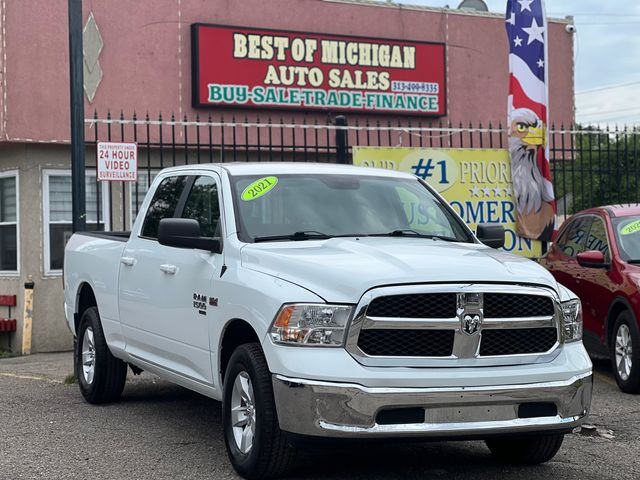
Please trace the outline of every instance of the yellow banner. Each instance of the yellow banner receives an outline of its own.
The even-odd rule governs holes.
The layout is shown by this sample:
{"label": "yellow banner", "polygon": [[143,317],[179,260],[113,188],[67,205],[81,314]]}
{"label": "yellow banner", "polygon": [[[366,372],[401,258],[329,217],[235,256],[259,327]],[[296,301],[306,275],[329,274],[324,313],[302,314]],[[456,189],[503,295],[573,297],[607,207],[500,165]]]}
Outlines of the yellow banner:
{"label": "yellow banner", "polygon": [[355,165],[393,170],[411,173],[424,180],[444,197],[475,232],[478,223],[494,223],[503,225],[505,229],[505,251],[529,257],[541,257],[541,242],[520,237],[515,234],[515,206],[511,180],[509,151],[500,149],[448,149],[353,147],[353,161]]}

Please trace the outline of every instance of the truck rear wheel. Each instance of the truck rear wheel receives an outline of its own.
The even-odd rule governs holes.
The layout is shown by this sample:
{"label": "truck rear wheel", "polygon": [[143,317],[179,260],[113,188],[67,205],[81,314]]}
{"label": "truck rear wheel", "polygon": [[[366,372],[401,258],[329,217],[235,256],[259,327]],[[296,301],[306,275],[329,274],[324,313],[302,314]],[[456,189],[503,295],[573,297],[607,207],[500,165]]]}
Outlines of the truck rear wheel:
{"label": "truck rear wheel", "polygon": [[552,459],[556,454],[560,448],[563,442],[564,434],[539,434],[526,437],[518,438],[504,438],[490,439],[486,440],[486,444],[493,455],[499,460],[505,463],[527,465],[533,465],[543,463]]}
{"label": "truck rear wheel", "polygon": [[243,477],[251,480],[275,478],[286,474],[295,461],[295,447],[289,442],[285,433],[280,430],[277,415],[273,392],[271,375],[259,343],[240,345],[231,356],[225,376],[223,396],[223,426],[225,443],[230,460],[235,470]]}
{"label": "truck rear wheel", "polygon": [[112,355],[106,343],[97,307],[91,307],[83,313],[80,321],[75,351],[75,375],[82,394],[86,401],[93,404],[107,403],[117,401],[120,397],[125,384],[127,371],[127,364]]}

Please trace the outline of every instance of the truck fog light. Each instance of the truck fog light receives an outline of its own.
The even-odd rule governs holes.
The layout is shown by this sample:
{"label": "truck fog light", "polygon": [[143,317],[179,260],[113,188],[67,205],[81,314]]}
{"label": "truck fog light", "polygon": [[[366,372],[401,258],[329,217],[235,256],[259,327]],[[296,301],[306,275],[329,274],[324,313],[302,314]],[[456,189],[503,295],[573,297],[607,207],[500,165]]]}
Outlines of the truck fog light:
{"label": "truck fog light", "polygon": [[565,343],[574,341],[578,341],[582,339],[583,327],[582,309],[580,300],[576,299],[561,303],[564,320],[564,339]]}
{"label": "truck fog light", "polygon": [[278,344],[320,346],[342,346],[344,342],[345,332],[353,307],[342,305],[314,304],[289,304],[282,307],[276,316],[270,330],[271,339]]}

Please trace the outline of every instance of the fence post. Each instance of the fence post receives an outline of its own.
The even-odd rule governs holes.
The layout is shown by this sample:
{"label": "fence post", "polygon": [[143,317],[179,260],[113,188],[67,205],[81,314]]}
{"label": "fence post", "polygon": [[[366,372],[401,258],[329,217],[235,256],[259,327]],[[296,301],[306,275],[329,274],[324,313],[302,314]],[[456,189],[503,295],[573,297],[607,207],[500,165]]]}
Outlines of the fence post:
{"label": "fence post", "polygon": [[83,60],[82,34],[82,0],[68,0],[69,55],[70,89],[70,120],[71,142],[72,198],[72,232],[86,231],[85,151],[84,124]]}
{"label": "fence post", "polygon": [[[347,133],[346,129],[338,128],[336,131],[336,163],[341,164],[347,164],[347,152],[346,137]],[[340,115],[335,118],[335,125],[338,127],[347,127],[347,121],[345,116]]]}

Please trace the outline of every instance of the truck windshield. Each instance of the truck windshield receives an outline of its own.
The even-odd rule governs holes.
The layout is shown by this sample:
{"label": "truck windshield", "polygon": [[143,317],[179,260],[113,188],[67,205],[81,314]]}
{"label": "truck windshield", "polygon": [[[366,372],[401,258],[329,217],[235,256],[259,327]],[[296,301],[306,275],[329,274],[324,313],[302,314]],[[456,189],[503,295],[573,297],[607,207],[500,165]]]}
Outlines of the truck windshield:
{"label": "truck windshield", "polygon": [[331,237],[372,236],[422,237],[461,242],[473,242],[473,236],[461,220],[417,179],[346,175],[285,174],[276,176],[231,176],[239,238],[246,242],[326,239]]}
{"label": "truck windshield", "polygon": [[617,242],[618,243],[621,257],[626,261],[630,263],[640,263],[640,216],[626,216],[613,219],[613,224]]}

